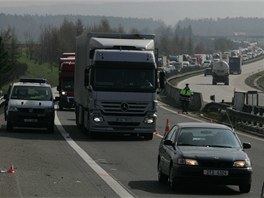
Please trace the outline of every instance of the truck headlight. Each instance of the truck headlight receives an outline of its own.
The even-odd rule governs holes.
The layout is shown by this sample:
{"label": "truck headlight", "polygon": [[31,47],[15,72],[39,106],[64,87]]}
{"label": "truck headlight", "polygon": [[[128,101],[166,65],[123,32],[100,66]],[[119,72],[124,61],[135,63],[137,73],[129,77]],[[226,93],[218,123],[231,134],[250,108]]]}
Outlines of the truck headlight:
{"label": "truck headlight", "polygon": [[95,115],[93,118],[94,122],[97,123],[101,123],[105,120],[104,119],[103,117],[99,115]]}
{"label": "truck headlight", "polygon": [[150,124],[154,123],[155,119],[152,117],[145,117],[144,122],[146,124]]}
{"label": "truck headlight", "polygon": [[62,95],[66,95],[68,93],[66,91],[62,91],[61,93]]}

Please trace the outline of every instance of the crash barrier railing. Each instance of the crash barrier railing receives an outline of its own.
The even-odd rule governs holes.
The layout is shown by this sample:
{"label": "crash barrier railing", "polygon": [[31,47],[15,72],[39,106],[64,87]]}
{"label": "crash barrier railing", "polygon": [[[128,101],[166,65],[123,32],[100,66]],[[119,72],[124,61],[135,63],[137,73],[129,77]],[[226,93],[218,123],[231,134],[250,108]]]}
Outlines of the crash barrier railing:
{"label": "crash barrier railing", "polygon": [[242,112],[231,108],[227,108],[226,111],[227,114],[234,128],[243,128],[243,130],[249,130],[249,131],[258,133],[262,135],[264,135],[264,117],[262,116],[257,115],[245,112]]}
{"label": "crash barrier railing", "polygon": [[3,106],[5,101],[3,96],[1,96],[0,99],[0,107],[2,107]]}

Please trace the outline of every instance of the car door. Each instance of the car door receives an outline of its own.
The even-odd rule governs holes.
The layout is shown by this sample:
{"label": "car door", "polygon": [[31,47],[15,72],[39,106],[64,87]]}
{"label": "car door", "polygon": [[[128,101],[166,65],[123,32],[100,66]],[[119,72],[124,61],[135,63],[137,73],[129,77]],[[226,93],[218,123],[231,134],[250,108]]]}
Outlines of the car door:
{"label": "car door", "polygon": [[[161,161],[164,173],[169,174],[169,171],[171,159],[172,159],[175,152],[175,147],[171,145],[164,145],[163,143],[160,154],[161,158]],[[175,146],[175,135],[178,128],[177,126],[174,126],[168,133],[165,137],[163,141],[171,141]]]}

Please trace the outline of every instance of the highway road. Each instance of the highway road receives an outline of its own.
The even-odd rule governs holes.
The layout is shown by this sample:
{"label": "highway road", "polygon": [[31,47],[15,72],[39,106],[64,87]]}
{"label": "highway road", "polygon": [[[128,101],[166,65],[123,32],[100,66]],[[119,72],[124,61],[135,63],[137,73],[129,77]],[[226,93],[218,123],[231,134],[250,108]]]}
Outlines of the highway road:
{"label": "highway road", "polygon": [[[208,197],[231,197],[258,198],[261,191],[261,187],[264,177],[263,138],[255,137],[238,131],[239,136],[243,142],[251,142],[252,148],[247,151],[252,161],[253,167],[253,180],[251,192],[248,194],[240,194],[237,186],[212,186],[202,185],[196,186],[191,184],[173,192],[167,185],[159,184],[157,180],[157,158],[158,146],[165,129],[166,119],[170,119],[170,126],[178,122],[201,121],[199,118],[192,114],[188,115],[177,114],[179,110],[159,102],[158,114],[157,133],[151,141],[146,141],[138,137],[122,136],[111,136],[107,135],[99,137],[95,139],[91,139],[82,131],[76,127],[75,120],[74,111],[70,110],[62,111],[56,110],[56,129],[54,134],[48,134],[41,130],[32,129],[16,130],[12,132],[6,132],[3,118],[3,114],[0,114],[0,168],[2,172],[9,168],[10,164],[14,164],[15,173],[0,173],[0,197],[71,197],[94,197],[177,197],[184,198],[197,197],[201,198]],[[239,76],[232,76],[230,87],[225,85],[225,89],[229,88],[231,92],[227,94],[230,98],[234,87],[242,85],[238,81]],[[199,76],[190,79],[191,86],[210,87],[210,86],[201,86],[202,83],[208,85],[208,82],[195,83],[195,78],[207,79],[209,81],[210,77]],[[248,68],[254,67],[252,66],[243,68],[243,76]],[[223,88],[224,86],[218,85],[215,88]],[[209,97],[211,92],[204,96]],[[256,64],[262,64],[262,62]]]}
{"label": "highway road", "polygon": [[201,74],[192,78],[181,81],[178,85],[179,88],[183,88],[187,82],[188,83],[190,84],[190,88],[195,92],[197,92],[202,93],[204,101],[209,102],[211,101],[210,98],[211,95],[215,95],[216,102],[220,102],[223,100],[227,102],[231,102],[232,100],[233,94],[234,90],[238,91],[242,91],[257,90],[253,88],[248,86],[244,83],[245,80],[248,76],[260,71],[264,71],[264,60],[260,60],[260,61],[255,62],[245,65],[242,66],[242,74],[240,75],[230,75],[230,84],[229,86],[225,85],[222,83],[220,83],[216,85],[212,85],[212,76],[210,75],[205,76]]}

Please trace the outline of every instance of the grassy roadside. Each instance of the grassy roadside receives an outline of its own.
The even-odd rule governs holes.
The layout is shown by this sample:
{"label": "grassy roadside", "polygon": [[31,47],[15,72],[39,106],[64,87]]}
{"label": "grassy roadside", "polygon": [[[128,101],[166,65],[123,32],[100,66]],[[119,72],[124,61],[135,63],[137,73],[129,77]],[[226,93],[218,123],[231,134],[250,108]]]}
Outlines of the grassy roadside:
{"label": "grassy roadside", "polygon": [[246,84],[251,87],[260,89],[260,90],[264,91],[264,71],[263,71],[256,73],[248,77],[245,81]]}
{"label": "grassy roadside", "polygon": [[[26,55],[23,49],[22,51],[18,59],[18,63],[19,63],[17,67],[19,67],[19,65],[23,64],[27,65],[27,67],[26,72],[21,76],[26,77],[39,78],[43,78],[47,79],[48,83],[50,83],[52,87],[53,87],[57,86],[58,82],[58,67],[59,66],[55,65],[50,66],[50,65],[46,63],[41,65],[36,63],[35,61],[29,59]],[[4,93],[6,93],[8,89],[9,85],[9,83],[8,83],[2,87]],[[14,79],[13,82],[15,82],[19,79]]]}
{"label": "grassy roadside", "polygon": [[29,60],[23,53],[18,60],[21,63],[25,63],[27,66],[27,70],[25,74],[23,75],[26,77],[30,77],[43,78],[47,79],[49,83],[53,86],[56,86],[58,83],[58,67],[54,65],[50,65],[46,63],[41,65],[40,65],[36,63],[32,60]]}

